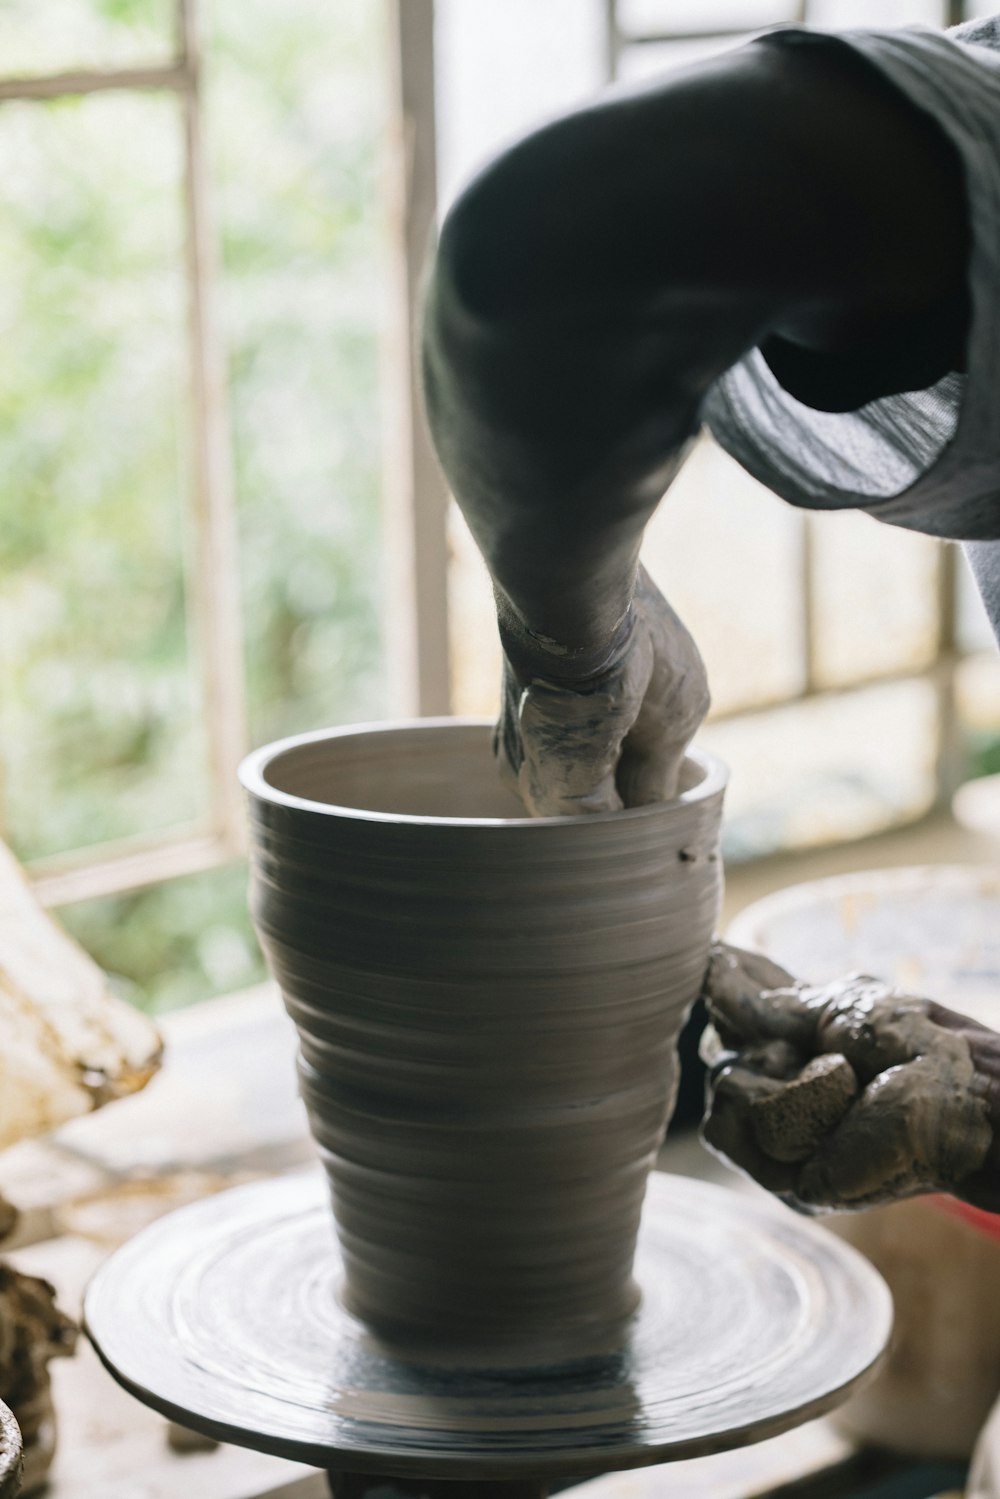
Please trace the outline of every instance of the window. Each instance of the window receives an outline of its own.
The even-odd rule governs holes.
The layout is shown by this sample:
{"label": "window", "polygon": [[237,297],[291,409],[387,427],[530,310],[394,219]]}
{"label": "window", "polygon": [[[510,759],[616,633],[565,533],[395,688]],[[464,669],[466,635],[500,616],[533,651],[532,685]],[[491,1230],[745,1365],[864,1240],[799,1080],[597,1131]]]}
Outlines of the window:
{"label": "window", "polygon": [[388,36],[381,7],[314,0],[219,0],[201,17],[193,0],[2,0],[6,67],[18,73],[0,82],[3,370],[0,374],[0,716],[4,832],[50,902],[110,970],[127,974],[157,1006],[252,980],[261,970],[245,914],[242,815],[234,767],[247,744],[318,723],[383,715],[390,693],[383,619],[383,334],[395,315],[385,221]]}
{"label": "window", "polygon": [[[804,9],[748,0],[391,0],[0,0],[5,47],[0,93],[0,316],[6,355],[0,375],[0,825],[64,921],[140,1002],[159,1008],[252,982],[263,972],[245,911],[241,808],[233,771],[244,746],[303,728],[394,713],[495,711],[499,662],[485,570],[442,486],[418,416],[410,357],[421,266],[436,212],[479,161],[505,139],[619,76],[664,68]],[[693,628],[710,664],[716,711],[704,738],[732,762],[730,856],[850,836],[919,815],[953,780],[963,747],[991,753],[1000,728],[1000,672],[980,651],[988,637],[955,552],[850,515],[806,517],[764,493],[706,441],[697,451],[649,530],[646,561]],[[949,19],[936,0],[900,0],[880,11],[879,24]],[[816,24],[871,24],[861,5],[815,0],[806,12]],[[735,540],[721,563],[711,545],[721,523]]]}

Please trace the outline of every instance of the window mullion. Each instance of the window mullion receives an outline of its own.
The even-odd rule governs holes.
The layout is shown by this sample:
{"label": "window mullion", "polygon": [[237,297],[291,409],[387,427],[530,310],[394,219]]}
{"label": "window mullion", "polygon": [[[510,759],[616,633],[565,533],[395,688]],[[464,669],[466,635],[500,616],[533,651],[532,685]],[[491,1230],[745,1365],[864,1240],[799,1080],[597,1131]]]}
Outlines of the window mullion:
{"label": "window mullion", "polygon": [[447,595],[447,492],[423,422],[415,354],[424,263],[435,232],[437,210],[433,0],[387,0],[389,119],[386,181],[392,303],[384,345],[383,388],[386,414],[384,440],[385,610],[390,697],[393,710],[409,715],[447,714],[451,705]]}
{"label": "window mullion", "polygon": [[205,720],[208,729],[213,820],[219,834],[236,849],[242,840],[243,816],[235,769],[247,745],[237,529],[231,454],[225,358],[216,319],[217,249],[211,212],[202,105],[202,65],[196,0],[178,0],[179,39],[186,82],[182,97],[185,143],[185,206],[187,237],[191,430],[193,443],[194,573],[193,605],[202,670]]}

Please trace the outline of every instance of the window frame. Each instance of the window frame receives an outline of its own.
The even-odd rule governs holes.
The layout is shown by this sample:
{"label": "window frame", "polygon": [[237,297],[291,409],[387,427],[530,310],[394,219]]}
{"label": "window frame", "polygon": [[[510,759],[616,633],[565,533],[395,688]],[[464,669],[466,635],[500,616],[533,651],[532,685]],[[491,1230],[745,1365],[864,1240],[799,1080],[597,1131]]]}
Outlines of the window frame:
{"label": "window frame", "polygon": [[[191,500],[193,531],[190,604],[209,750],[210,815],[181,829],[73,851],[31,864],[30,871],[39,899],[52,907],[119,893],[219,867],[239,857],[244,849],[244,813],[235,771],[247,745],[236,506],[232,466],[225,349],[218,317],[219,253],[205,143],[204,60],[198,0],[175,0],[175,47],[172,59],[162,64],[0,79],[0,103],[120,90],[170,92],[179,100],[184,147],[183,170],[188,306],[188,395],[192,436]],[[383,0],[387,115],[382,193],[390,276],[390,306],[383,346],[383,508],[386,558],[384,622],[390,713],[402,717],[447,715],[452,707],[448,616],[448,495],[423,422],[415,355],[423,267],[436,227],[437,195],[434,54],[434,0]],[[957,627],[957,548],[942,544],[937,564],[938,634],[932,662],[920,668],[874,674],[837,688],[819,686],[814,664],[813,519],[803,512],[800,518],[801,689],[771,702],[719,713],[716,722],[879,683],[918,679],[934,682],[939,714],[938,792],[943,800],[961,778],[954,710],[955,669],[961,659]],[[616,78],[625,49],[681,40],[727,40],[746,32],[728,27],[630,33],[621,21],[622,0],[604,0],[607,77]],[[944,21],[951,26],[965,18],[963,0],[944,0]],[[793,19],[808,23],[809,0],[800,0]]]}
{"label": "window frame", "polygon": [[[209,755],[209,815],[177,829],[69,852],[28,865],[34,887],[44,905],[58,906],[123,892],[219,867],[241,856],[245,844],[243,803],[235,769],[248,748],[236,502],[232,463],[226,353],[218,316],[219,251],[206,146],[203,81],[205,60],[198,0],[175,0],[173,58],[161,64],[0,78],[0,105],[6,101],[44,101],[109,91],[167,92],[178,100],[183,143],[183,209],[186,249],[188,408],[192,436],[191,493],[192,558],[189,570],[189,607]],[[447,592],[446,492],[421,417],[414,357],[421,270],[436,218],[433,0],[383,0],[387,118],[382,192],[391,270],[390,307],[383,357],[383,500],[387,547],[385,627],[390,710],[401,716],[448,714],[450,705]]]}

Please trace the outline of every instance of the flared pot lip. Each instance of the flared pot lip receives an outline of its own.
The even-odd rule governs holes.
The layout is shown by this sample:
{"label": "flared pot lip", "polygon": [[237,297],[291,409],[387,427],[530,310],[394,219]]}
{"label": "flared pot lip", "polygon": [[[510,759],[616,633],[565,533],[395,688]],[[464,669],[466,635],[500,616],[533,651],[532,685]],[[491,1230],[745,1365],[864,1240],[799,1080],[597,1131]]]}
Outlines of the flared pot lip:
{"label": "flared pot lip", "polygon": [[250,797],[256,801],[303,812],[365,822],[433,827],[518,828],[547,828],[622,822],[660,816],[668,809],[686,807],[709,799],[724,791],[728,781],[728,766],[715,755],[691,745],[685,754],[705,771],[702,780],[671,801],[608,812],[570,816],[505,818],[489,817],[449,817],[375,810],[304,798],[275,787],[267,780],[267,768],[287,752],[321,742],[381,733],[457,728],[490,730],[494,721],[486,717],[441,716],[378,721],[327,728],[294,735],[264,745],[246,755],[238,769],[239,780]]}

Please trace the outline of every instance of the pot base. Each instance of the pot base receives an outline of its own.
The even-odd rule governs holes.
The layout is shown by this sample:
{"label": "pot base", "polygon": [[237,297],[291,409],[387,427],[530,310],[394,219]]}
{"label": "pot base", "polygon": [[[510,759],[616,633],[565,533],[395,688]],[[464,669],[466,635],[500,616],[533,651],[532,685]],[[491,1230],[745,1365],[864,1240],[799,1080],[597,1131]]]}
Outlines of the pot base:
{"label": "pot base", "polygon": [[471,1479],[540,1478],[595,1473],[708,1454],[771,1436],[832,1409],[876,1371],[891,1329],[891,1300],[877,1272],[848,1246],[771,1202],[682,1178],[651,1176],[634,1269],[644,1295],[622,1348],[610,1355],[543,1370],[468,1370],[395,1357],[344,1310],[336,1294],[340,1263],[323,1178],[313,1171],[236,1189],[172,1213],[142,1232],[105,1262],[86,1294],[85,1323],[102,1359],[115,1378],[145,1403],[207,1435],[334,1470]]}

